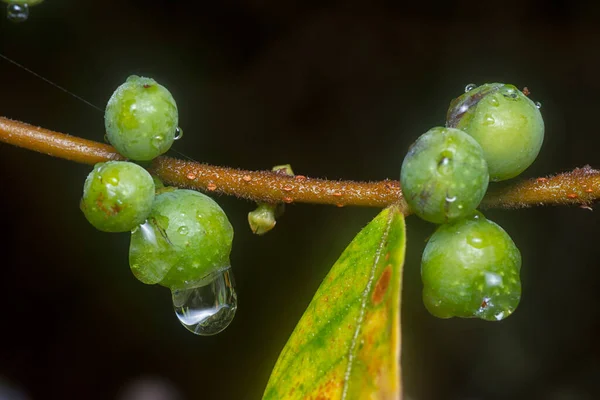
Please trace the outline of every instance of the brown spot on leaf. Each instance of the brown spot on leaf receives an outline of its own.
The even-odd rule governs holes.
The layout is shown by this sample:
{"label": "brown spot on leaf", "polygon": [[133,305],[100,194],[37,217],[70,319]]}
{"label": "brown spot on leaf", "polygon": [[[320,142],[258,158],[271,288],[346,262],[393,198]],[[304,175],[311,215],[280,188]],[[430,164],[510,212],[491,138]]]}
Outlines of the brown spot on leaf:
{"label": "brown spot on leaf", "polygon": [[392,271],[392,266],[388,264],[385,268],[376,284],[375,288],[372,295],[372,301],[374,305],[379,304],[382,300],[388,288],[391,279]]}

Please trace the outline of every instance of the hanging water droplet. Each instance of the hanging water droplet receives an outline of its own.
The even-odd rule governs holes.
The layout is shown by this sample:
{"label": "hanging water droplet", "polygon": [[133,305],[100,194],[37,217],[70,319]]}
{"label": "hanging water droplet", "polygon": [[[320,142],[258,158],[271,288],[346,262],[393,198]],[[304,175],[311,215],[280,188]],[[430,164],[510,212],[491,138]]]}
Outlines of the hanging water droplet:
{"label": "hanging water droplet", "polygon": [[477,85],[473,83],[470,83],[466,85],[464,91],[465,89],[465,93],[466,93],[476,88],[477,86]]}
{"label": "hanging water droplet", "polygon": [[202,280],[190,285],[186,288],[172,290],[172,297],[175,313],[181,324],[192,333],[203,336],[214,335],[224,330],[233,320],[237,307],[237,296],[234,286],[233,274],[230,268],[219,271]]}
{"label": "hanging water droplet", "polygon": [[29,16],[29,8],[28,4],[21,4],[11,3],[7,5],[7,18],[14,22],[23,22],[27,20]]}
{"label": "hanging water droplet", "polygon": [[535,105],[537,109],[540,109],[542,106],[541,102],[537,101],[539,102],[535,102]]}
{"label": "hanging water droplet", "polygon": [[183,136],[183,129],[179,127],[177,127],[176,130],[174,140],[178,140],[182,138]]}

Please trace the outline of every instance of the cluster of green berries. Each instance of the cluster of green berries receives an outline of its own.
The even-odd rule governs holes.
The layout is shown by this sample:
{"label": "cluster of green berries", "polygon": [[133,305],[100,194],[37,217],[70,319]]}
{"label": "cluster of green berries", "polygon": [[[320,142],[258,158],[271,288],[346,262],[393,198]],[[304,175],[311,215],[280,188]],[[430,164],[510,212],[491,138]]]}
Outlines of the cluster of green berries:
{"label": "cluster of green berries", "polygon": [[177,106],[170,92],[151,78],[132,76],[114,92],[107,105],[105,115],[105,126],[108,140],[120,154],[132,161],[112,161],[97,164],[85,181],[80,207],[88,221],[99,230],[107,232],[131,232],[131,239],[129,259],[132,272],[142,282],[148,284],[159,284],[174,290],[182,290],[191,287],[197,282],[205,281],[208,276],[229,267],[229,257],[233,236],[233,229],[221,207],[209,197],[199,192],[166,187],[141,166],[135,163],[149,161],[169,150],[173,142],[180,134]]}
{"label": "cluster of green berries", "polygon": [[493,83],[472,88],[451,102],[447,115],[446,127],[433,128],[419,137],[409,150],[402,164],[401,183],[404,196],[412,211],[423,219],[440,225],[428,241],[422,257],[421,272],[424,287],[423,297],[426,308],[434,315],[441,318],[460,317],[476,317],[488,320],[502,320],[515,310],[520,300],[521,290],[520,276],[521,258],[520,252],[510,237],[500,226],[489,220],[476,210],[487,191],[489,181],[501,181],[517,176],[533,163],[540,150],[544,135],[544,124],[538,106],[514,86],[500,83]]}

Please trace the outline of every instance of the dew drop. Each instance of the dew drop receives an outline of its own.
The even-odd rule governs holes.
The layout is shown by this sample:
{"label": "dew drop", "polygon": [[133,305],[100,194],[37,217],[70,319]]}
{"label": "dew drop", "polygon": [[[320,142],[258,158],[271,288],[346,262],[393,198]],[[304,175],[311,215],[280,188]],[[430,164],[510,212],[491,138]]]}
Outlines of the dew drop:
{"label": "dew drop", "polygon": [[29,8],[28,4],[21,4],[11,3],[7,5],[7,17],[10,21],[15,22],[23,22],[27,20],[29,16]]}
{"label": "dew drop", "polygon": [[494,96],[491,96],[490,101],[491,105],[495,107],[498,107],[500,104],[499,100]]}
{"label": "dew drop", "polygon": [[237,307],[237,296],[234,286],[233,274],[230,268],[216,272],[208,277],[185,288],[172,290],[172,297],[175,313],[181,324],[188,330],[196,335],[207,336],[214,335],[224,330],[233,320]]}
{"label": "dew drop", "polygon": [[447,196],[445,199],[446,202],[451,203],[455,202],[457,199],[457,197],[455,196]]}
{"label": "dew drop", "polygon": [[464,90],[465,92],[466,93],[476,88],[477,86],[477,85],[473,83],[470,83],[466,85]]}
{"label": "dew drop", "polygon": [[495,124],[495,120],[493,116],[490,114],[486,114],[484,117],[483,125],[485,125],[487,126]]}
{"label": "dew drop", "polygon": [[541,109],[542,105],[541,102],[537,101],[539,102],[535,102],[535,105],[537,109]]}
{"label": "dew drop", "polygon": [[177,230],[180,235],[187,235],[189,231],[188,227],[184,225],[180,227],[179,226],[178,230]]}
{"label": "dew drop", "polygon": [[474,235],[469,235],[467,238],[467,243],[471,245],[473,247],[479,249],[486,247],[484,241],[481,237]]}
{"label": "dew drop", "polygon": [[437,167],[438,172],[443,175],[446,175],[452,173],[453,169],[453,165],[452,158],[449,157],[442,154],[442,156],[438,162]]}
{"label": "dew drop", "polygon": [[183,129],[179,127],[177,127],[176,130],[174,140],[178,140],[182,138],[183,136]]}

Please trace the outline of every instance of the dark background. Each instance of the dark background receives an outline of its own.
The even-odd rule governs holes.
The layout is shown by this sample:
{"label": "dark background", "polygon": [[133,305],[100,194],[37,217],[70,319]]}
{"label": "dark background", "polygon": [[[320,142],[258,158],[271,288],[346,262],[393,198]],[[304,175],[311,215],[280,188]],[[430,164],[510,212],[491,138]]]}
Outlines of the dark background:
{"label": "dark background", "polygon": [[[262,170],[281,163],[291,163],[296,173],[319,177],[365,180],[398,179],[401,161],[410,142],[431,127],[443,124],[448,101],[460,94],[466,84],[500,81],[530,88],[532,99],[542,102],[547,135],[539,158],[522,176],[541,176],[586,165],[600,166],[600,5],[563,1],[447,2],[443,5],[422,1],[407,5],[397,1],[288,1],[274,0],[220,1],[49,1],[32,8],[29,21],[17,25],[0,16],[0,52],[103,108],[114,89],[132,73],[152,77],[170,89],[177,100],[185,136],[174,148],[192,158],[214,164]],[[130,273],[127,260],[128,235],[99,233],[87,223],[77,206],[89,167],[0,144],[0,384],[5,389],[16,388],[31,399],[125,399],[134,388],[153,386],[165,391],[164,399],[259,399],[281,349],[329,268],[355,234],[378,210],[307,205],[290,205],[274,231],[263,237],[252,236],[245,220],[251,203],[223,196],[217,199],[229,216],[236,231],[231,259],[237,282],[240,309],[229,329],[214,337],[195,337],[179,325],[173,313],[168,289],[140,284]],[[508,230],[523,254],[523,297],[517,313],[498,324],[475,320],[437,320],[422,306],[418,259],[433,226],[409,217],[402,320],[404,389],[408,399],[594,399],[600,397],[600,264],[598,214],[575,207],[551,207],[513,211],[491,210],[485,214]],[[0,59],[0,115],[98,141],[103,140],[103,114],[7,62]]]}

